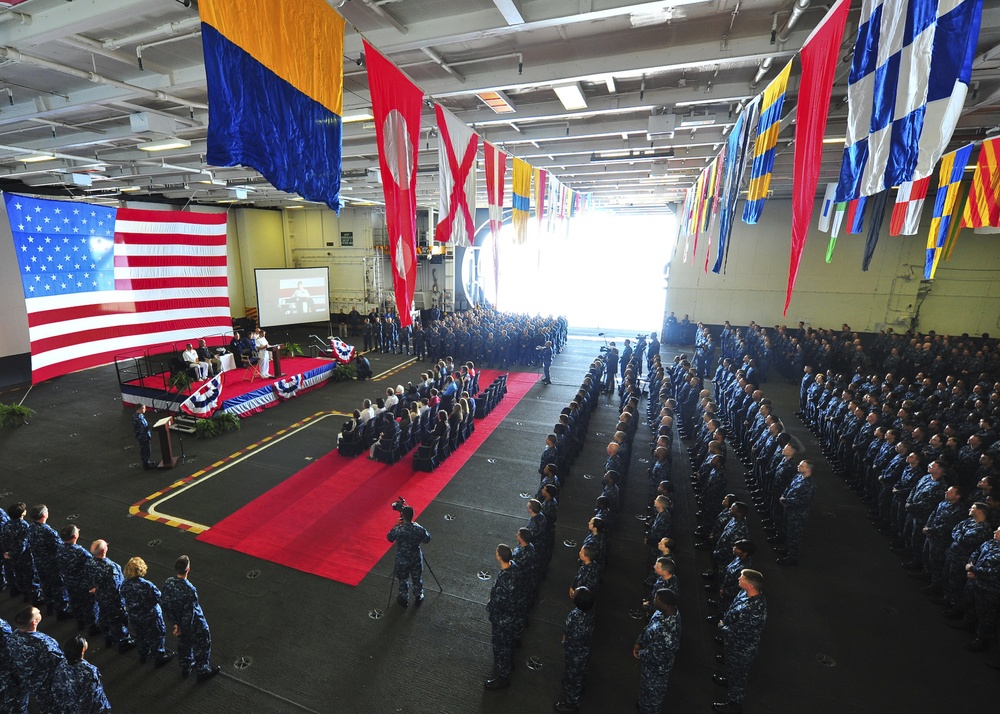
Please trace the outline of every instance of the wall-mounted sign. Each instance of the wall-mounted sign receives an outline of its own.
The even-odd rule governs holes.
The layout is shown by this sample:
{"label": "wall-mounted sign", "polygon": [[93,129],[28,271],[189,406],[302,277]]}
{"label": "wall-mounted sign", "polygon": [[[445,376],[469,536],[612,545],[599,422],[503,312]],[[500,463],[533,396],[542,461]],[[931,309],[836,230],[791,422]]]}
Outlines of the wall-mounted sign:
{"label": "wall-mounted sign", "polygon": [[346,232],[340,232],[340,243],[341,247],[353,247],[353,232],[350,231]]}

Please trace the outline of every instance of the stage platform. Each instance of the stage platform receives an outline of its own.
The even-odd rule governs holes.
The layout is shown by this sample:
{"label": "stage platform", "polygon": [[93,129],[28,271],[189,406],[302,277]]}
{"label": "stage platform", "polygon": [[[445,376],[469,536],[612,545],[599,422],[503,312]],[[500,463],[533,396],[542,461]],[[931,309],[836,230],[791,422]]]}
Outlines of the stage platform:
{"label": "stage platform", "polygon": [[[220,410],[245,418],[321,386],[329,380],[339,363],[331,359],[296,357],[283,359],[281,363],[283,376],[263,378],[257,376],[251,380],[246,369],[240,368],[220,373],[222,388]],[[181,403],[209,380],[194,382],[184,394],[180,396],[166,389],[166,380],[170,373],[164,373],[130,382],[121,384],[121,397],[123,405],[134,407],[141,403],[156,411],[178,413]]]}

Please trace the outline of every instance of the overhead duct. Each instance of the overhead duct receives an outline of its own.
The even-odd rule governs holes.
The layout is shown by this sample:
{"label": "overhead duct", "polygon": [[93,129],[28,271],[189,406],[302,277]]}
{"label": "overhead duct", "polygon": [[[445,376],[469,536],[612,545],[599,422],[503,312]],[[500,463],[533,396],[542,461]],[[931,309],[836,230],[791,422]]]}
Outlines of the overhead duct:
{"label": "overhead duct", "polygon": [[[801,17],[810,6],[810,0],[796,0],[794,5],[788,18],[776,37],[777,44],[779,49],[783,49],[790,36],[791,32]],[[751,81],[749,85],[751,89],[756,89],[773,64],[773,57],[767,57],[762,60],[754,77]]]}

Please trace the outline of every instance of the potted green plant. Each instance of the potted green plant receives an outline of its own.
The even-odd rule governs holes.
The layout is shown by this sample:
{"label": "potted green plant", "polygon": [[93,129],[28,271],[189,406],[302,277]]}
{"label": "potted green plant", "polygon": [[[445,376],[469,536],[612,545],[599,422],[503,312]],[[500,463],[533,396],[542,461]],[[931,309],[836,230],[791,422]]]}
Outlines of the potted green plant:
{"label": "potted green plant", "polygon": [[175,390],[178,394],[186,392],[194,381],[194,379],[190,373],[187,370],[178,372],[171,376],[167,383],[169,387]]}
{"label": "potted green plant", "polygon": [[294,342],[286,342],[283,346],[282,353],[284,357],[291,357],[302,356],[304,352],[302,345]]}
{"label": "potted green plant", "polygon": [[229,412],[219,411],[212,417],[212,421],[216,422],[220,432],[226,432],[237,431],[241,429],[241,421],[239,417]]}
{"label": "potted green plant", "polygon": [[24,406],[16,404],[0,404],[0,427],[4,428],[8,427],[15,428],[28,423],[28,419],[33,416],[34,410]]}
{"label": "potted green plant", "polygon": [[208,418],[209,419],[198,419],[194,426],[196,439],[206,439],[214,437],[219,433],[220,429],[219,423],[216,420]]}

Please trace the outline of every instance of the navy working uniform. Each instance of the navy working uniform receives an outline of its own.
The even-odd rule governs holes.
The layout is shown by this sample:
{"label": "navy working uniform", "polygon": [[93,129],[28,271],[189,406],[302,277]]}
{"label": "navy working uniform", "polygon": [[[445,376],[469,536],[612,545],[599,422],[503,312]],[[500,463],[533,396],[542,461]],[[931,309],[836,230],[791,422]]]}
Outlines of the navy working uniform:
{"label": "navy working uniform", "polygon": [[94,557],[87,561],[87,571],[90,587],[96,589],[95,595],[98,605],[98,624],[102,630],[108,643],[117,643],[121,649],[130,649],[132,643],[128,633],[124,602],[120,590],[124,580],[123,574],[120,566],[107,557],[99,558]]}
{"label": "navy working uniform", "polygon": [[28,705],[28,693],[15,673],[9,642],[13,636],[13,630],[5,620],[0,619],[0,710],[14,714],[26,714]]}
{"label": "navy working uniform", "polygon": [[750,598],[745,591],[741,591],[723,615],[721,630],[724,643],[726,676],[728,683],[729,701],[741,705],[745,698],[748,673],[751,665],[756,656],[767,616],[765,599],[762,593]]}
{"label": "navy working uniform", "polygon": [[132,420],[133,431],[140,447],[140,459],[144,469],[148,470],[156,467],[156,463],[151,460],[151,434],[148,423],[143,412],[136,411],[133,415]]}
{"label": "navy working uniform", "polygon": [[136,639],[140,655],[140,662],[144,663],[150,655],[158,662],[169,656],[165,648],[165,627],[159,602],[160,592],[149,580],[139,577],[126,580],[121,587],[121,594],[125,603],[130,632]]}
{"label": "navy working uniform", "polygon": [[497,678],[502,680],[509,677],[512,667],[515,633],[520,615],[516,592],[517,584],[514,569],[518,567],[512,563],[510,567],[505,569],[501,568],[493,584],[487,608],[492,629],[492,644]]}
{"label": "navy working uniform", "polygon": [[585,611],[575,607],[566,617],[563,644],[565,655],[565,667],[563,681],[563,686],[566,696],[566,702],[571,705],[578,705],[581,694],[595,629],[595,613],[593,609]]}
{"label": "navy working uniform", "polygon": [[793,560],[797,560],[805,524],[808,519],[810,505],[816,489],[814,477],[803,477],[800,473],[790,484],[781,497],[781,503],[784,508],[784,518],[787,558]]}
{"label": "navy working uniform", "polygon": [[680,643],[680,616],[676,611],[672,616],[657,610],[637,640],[638,654],[641,666],[639,699],[638,703],[640,714],[659,714],[668,686],[670,675]]}
{"label": "navy working uniform", "polygon": [[65,714],[101,714],[112,710],[103,688],[99,670],[92,664],[83,659],[73,663],[64,661],[57,668],[54,676],[53,687],[55,698],[59,706],[59,711]]}
{"label": "navy working uniform", "polygon": [[62,544],[62,540],[54,529],[45,523],[38,521],[32,523],[28,532],[28,543],[39,579],[42,599],[49,605],[61,613],[67,610],[68,598],[59,569],[56,555]]}
{"label": "navy working uniform", "polygon": [[12,519],[4,526],[0,535],[0,552],[5,554],[5,562],[11,566],[13,573],[13,585],[28,599],[37,598],[39,589],[32,555],[28,545],[29,523],[22,519]]}
{"label": "navy working uniform", "polygon": [[29,632],[17,630],[8,639],[8,645],[15,674],[28,693],[34,696],[42,712],[58,711],[53,695],[52,685],[54,672],[61,662],[65,661],[61,649],[53,638],[40,632]]}
{"label": "navy working uniform", "polygon": [[399,590],[398,601],[404,606],[408,604],[409,581],[412,580],[415,602],[419,603],[423,598],[423,587],[422,574],[423,560],[420,544],[430,542],[431,537],[428,531],[417,523],[402,521],[392,528],[387,535],[387,541],[397,543],[397,550],[394,569],[394,573],[399,581]]}
{"label": "navy working uniform", "polygon": [[199,602],[197,591],[187,578],[172,576],[166,580],[162,588],[161,603],[167,621],[174,623],[178,630],[177,635],[178,639],[177,650],[182,673],[194,672],[200,679],[211,673],[212,669],[210,662],[211,648],[211,637],[209,627]]}
{"label": "navy working uniform", "polygon": [[57,552],[57,561],[69,596],[70,606],[80,628],[95,626],[97,621],[97,606],[94,596],[90,591],[91,586],[87,571],[87,563],[94,558],[85,548],[75,543],[64,542]]}

